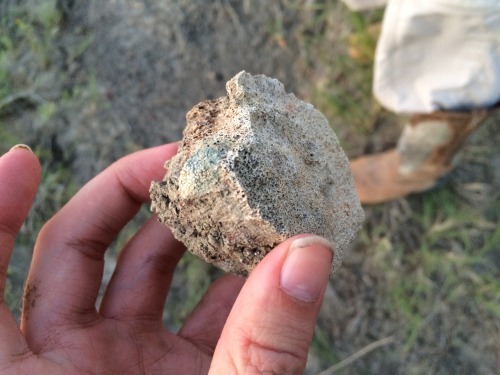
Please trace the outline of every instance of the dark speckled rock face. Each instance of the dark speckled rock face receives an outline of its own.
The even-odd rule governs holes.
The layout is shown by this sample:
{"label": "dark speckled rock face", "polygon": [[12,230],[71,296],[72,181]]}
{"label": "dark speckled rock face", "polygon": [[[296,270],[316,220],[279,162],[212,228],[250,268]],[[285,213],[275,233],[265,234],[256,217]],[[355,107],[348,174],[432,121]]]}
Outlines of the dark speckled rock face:
{"label": "dark speckled rock face", "polygon": [[335,253],[332,272],[339,267],[350,243],[361,226],[364,216],[355,192],[347,159],[325,117],[311,105],[298,100],[293,94],[287,94],[279,81],[260,75],[254,76],[242,71],[227,83],[227,96],[198,104],[188,113],[184,139],[177,155],[166,163],[167,173],[163,181],[151,184],[152,210],[158,214],[159,219],[171,228],[175,236],[185,244],[190,251],[222,269],[246,276],[272,248],[287,238],[300,233],[315,233],[332,242]]}

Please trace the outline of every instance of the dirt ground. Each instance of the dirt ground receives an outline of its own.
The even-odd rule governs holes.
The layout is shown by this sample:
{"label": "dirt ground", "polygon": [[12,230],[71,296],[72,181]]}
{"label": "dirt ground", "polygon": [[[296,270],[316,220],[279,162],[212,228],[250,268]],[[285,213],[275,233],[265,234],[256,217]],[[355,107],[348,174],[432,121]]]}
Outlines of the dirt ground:
{"label": "dirt ground", "polygon": [[[325,113],[350,157],[389,148],[396,142],[404,120],[382,110],[371,96],[370,26],[381,20],[382,12],[350,13],[340,1],[282,0],[271,1],[195,0],[50,1],[6,0],[0,6],[4,29],[15,28],[14,13],[35,25],[35,31],[44,35],[35,41],[46,49],[41,52],[34,46],[19,50],[11,72],[15,84],[0,106],[0,134],[32,145],[42,160],[45,172],[36,205],[17,244],[9,275],[12,291],[11,306],[17,307],[33,241],[41,221],[60,207],[71,193],[117,158],[136,150],[181,139],[185,113],[199,101],[224,95],[224,83],[241,69],[281,79],[287,90],[310,102]],[[500,233],[498,229],[500,178],[500,118],[490,120],[467,144],[461,164],[436,191],[366,209],[366,225],[340,272],[331,280],[319,319],[306,373],[316,374],[348,358],[353,360],[334,373],[353,374],[495,374],[500,364],[500,284]],[[179,267],[165,313],[165,324],[175,329],[211,280],[221,273],[187,255]],[[45,34],[44,19],[20,8],[44,3],[57,7],[57,32]],[[110,277],[118,248],[149,213],[144,209],[113,247],[107,260],[106,273]],[[348,53],[353,47],[353,34],[362,39],[361,52],[368,50],[366,59],[352,59]]]}
{"label": "dirt ground", "polygon": [[[81,148],[75,151],[80,176],[87,178],[115,158],[134,149],[179,140],[185,123],[185,114],[195,104],[208,98],[215,98],[225,94],[225,82],[241,70],[269,75],[281,79],[292,92],[301,87],[296,58],[298,51],[296,45],[280,47],[276,41],[269,37],[269,28],[278,21],[291,33],[297,28],[298,10],[276,2],[239,2],[217,1],[206,2],[194,1],[126,1],[118,2],[90,1],[79,9],[68,12],[66,39],[63,43],[74,43],[74,32],[82,27],[91,29],[93,41],[75,69],[75,76],[93,74],[102,94],[107,100],[107,105],[98,107],[91,117],[99,123],[87,135],[97,142],[92,149]],[[87,162],[89,157],[99,162],[96,164]],[[80,157],[85,161],[79,164]]]}

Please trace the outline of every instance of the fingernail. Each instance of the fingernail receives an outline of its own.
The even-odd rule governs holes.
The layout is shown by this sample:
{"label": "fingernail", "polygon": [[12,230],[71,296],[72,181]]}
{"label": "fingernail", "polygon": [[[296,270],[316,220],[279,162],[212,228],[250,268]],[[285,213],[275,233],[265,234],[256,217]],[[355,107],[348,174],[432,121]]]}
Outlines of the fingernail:
{"label": "fingernail", "polygon": [[32,152],[32,150],[28,145],[24,144],[18,144],[14,146],[8,151],[11,151],[17,149],[25,149],[31,152]]}
{"label": "fingernail", "polygon": [[293,298],[301,301],[310,303],[317,301],[329,277],[333,255],[332,244],[324,238],[317,236],[310,236],[297,239],[292,242],[283,266],[281,272],[280,284],[283,291]]}

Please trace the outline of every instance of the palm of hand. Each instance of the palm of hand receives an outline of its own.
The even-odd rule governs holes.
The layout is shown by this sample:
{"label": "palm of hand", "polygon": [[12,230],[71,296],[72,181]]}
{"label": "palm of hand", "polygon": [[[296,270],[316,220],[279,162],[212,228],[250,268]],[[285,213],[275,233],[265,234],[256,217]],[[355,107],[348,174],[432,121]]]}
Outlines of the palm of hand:
{"label": "palm of hand", "polygon": [[[41,231],[35,247],[32,264],[26,285],[20,331],[4,302],[0,306],[0,372],[40,374],[86,374],[187,373],[192,374],[207,373],[214,349],[230,309],[243,283],[243,279],[233,276],[226,276],[214,283],[178,334],[169,333],[162,325],[163,308],[174,269],[184,250],[165,227],[152,218],[143,227],[128,243],[121,253],[113,276],[103,298],[99,311],[95,308],[104,266],[104,252],[116,235],[148,198],[148,181],[161,178],[158,172],[143,166],[145,156],[141,155],[117,163],[85,186]],[[9,223],[0,235],[2,251],[0,287],[3,293],[5,273],[14,237],[32,202],[40,171],[35,169],[18,178],[32,178],[34,183],[16,181],[5,189],[23,188],[15,192],[19,199],[3,204],[0,221]],[[165,151],[150,151],[147,157],[152,165],[162,165]],[[175,145],[166,150],[170,157],[175,153]],[[15,209],[9,213],[9,203]]]}
{"label": "palm of hand", "polygon": [[207,373],[212,358],[208,348],[204,350],[195,343],[166,331],[161,326],[155,325],[145,326],[140,323],[119,322],[112,319],[106,319],[98,318],[97,322],[87,327],[69,327],[61,332],[50,332],[58,336],[51,341],[41,342],[39,355],[35,355],[29,348],[12,356],[15,360],[1,366],[2,370],[9,370],[13,373],[48,374],[110,374],[114,373],[125,374],[183,373],[190,374],[196,374]]}

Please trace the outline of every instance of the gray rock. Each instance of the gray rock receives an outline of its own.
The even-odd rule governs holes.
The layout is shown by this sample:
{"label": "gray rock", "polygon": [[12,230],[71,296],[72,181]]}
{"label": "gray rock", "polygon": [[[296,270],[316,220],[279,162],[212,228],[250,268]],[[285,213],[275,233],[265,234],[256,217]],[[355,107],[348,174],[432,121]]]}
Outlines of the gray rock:
{"label": "gray rock", "polygon": [[285,239],[300,233],[313,233],[324,237],[332,242],[335,254],[333,272],[339,267],[351,241],[361,226],[364,215],[353,186],[347,158],[324,116],[311,105],[298,100],[293,94],[287,94],[279,81],[262,75],[253,76],[242,71],[226,84],[227,96],[198,104],[187,115],[187,125],[178,154],[166,163],[167,173],[163,181],[151,184],[152,210],[158,214],[159,220],[171,228],[175,237],[182,241],[192,253],[221,268],[242,275],[247,275],[270,250]]}

